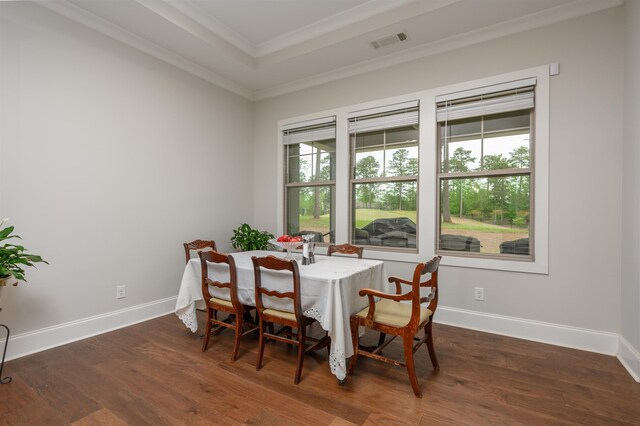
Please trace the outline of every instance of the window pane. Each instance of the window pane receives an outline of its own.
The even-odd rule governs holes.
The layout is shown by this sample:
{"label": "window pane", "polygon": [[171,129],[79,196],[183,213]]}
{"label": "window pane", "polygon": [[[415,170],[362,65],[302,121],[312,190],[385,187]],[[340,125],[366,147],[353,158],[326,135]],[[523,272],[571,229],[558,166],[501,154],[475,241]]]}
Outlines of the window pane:
{"label": "window pane", "polygon": [[482,117],[473,117],[452,121],[448,121],[449,131],[448,137],[452,140],[459,139],[470,139],[477,138],[481,131],[482,127]]}
{"label": "window pane", "polygon": [[[441,164],[440,169],[441,173],[507,169],[512,168],[530,168],[529,152],[530,148],[530,111],[505,113],[471,119],[459,120],[440,124],[440,156]],[[469,127],[478,124],[481,130],[477,133],[460,130],[464,127]]]}
{"label": "window pane", "polygon": [[523,111],[519,111],[497,114],[486,116],[484,118],[484,133],[499,131],[501,132],[510,129],[528,129],[530,126],[530,111],[525,110]]}
{"label": "window pane", "polygon": [[416,145],[418,141],[418,130],[417,126],[408,126],[404,127],[389,129],[386,130],[386,146],[395,145],[396,148],[404,146],[407,147]]}
{"label": "window pane", "polygon": [[353,173],[354,178],[366,178],[388,176],[403,176],[416,175],[418,171],[418,131],[417,126],[406,126],[397,128],[380,130],[352,135],[352,143],[355,143],[355,169]]}
{"label": "window pane", "polygon": [[417,143],[415,145],[406,148],[392,149],[388,149],[386,152],[386,162],[385,166],[386,176],[409,176],[418,174],[418,148]]}
{"label": "window pane", "polygon": [[484,140],[483,170],[494,170],[508,168],[526,168],[530,167],[529,154],[529,132],[522,134],[515,134],[506,136],[488,137]]}
{"label": "window pane", "polygon": [[287,145],[288,169],[288,182],[305,182],[335,180],[335,140],[326,140],[324,141],[307,142],[303,143]]}
{"label": "window pane", "polygon": [[440,250],[470,251],[484,253],[529,255],[530,183],[530,175],[520,176],[441,180],[440,225]]}
{"label": "window pane", "polygon": [[377,156],[364,153],[360,153],[362,154],[356,155],[355,174],[355,179],[368,178],[375,178],[381,176],[382,171],[381,167],[381,163],[378,161]]}
{"label": "window pane", "polygon": [[316,233],[316,242],[334,242],[333,234],[334,224],[334,212],[335,198],[333,186],[317,186],[313,187],[305,187],[287,188],[287,216],[286,233],[292,235]]}
{"label": "window pane", "polygon": [[402,182],[378,184],[353,184],[353,221],[352,225],[353,233],[351,240],[353,244],[394,247],[416,248],[416,229],[417,181]]}
{"label": "window pane", "polygon": [[470,140],[450,142],[447,144],[441,143],[441,173],[456,172],[466,172],[480,169],[480,164],[482,143],[481,139],[470,139]]}

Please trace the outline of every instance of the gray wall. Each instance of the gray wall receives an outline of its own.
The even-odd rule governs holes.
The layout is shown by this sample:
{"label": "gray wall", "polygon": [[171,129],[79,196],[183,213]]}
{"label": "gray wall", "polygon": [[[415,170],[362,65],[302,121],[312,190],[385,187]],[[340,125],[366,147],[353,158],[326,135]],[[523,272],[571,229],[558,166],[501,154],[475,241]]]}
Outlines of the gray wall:
{"label": "gray wall", "polygon": [[[276,168],[277,120],[314,113],[328,109],[384,98],[534,67],[554,62],[560,62],[561,75],[551,78],[549,237],[549,275],[541,275],[448,267],[442,270],[441,304],[448,307],[508,316],[600,331],[618,333],[620,329],[620,280],[622,116],[624,33],[621,7],[610,10],[410,62],[271,99],[258,102],[255,111],[254,140],[254,167],[259,171],[254,178],[254,222],[260,227],[275,230],[280,220],[276,215],[277,172]],[[409,276],[412,264],[388,261],[387,272]],[[473,301],[474,286],[485,287],[485,302]]]}
{"label": "gray wall", "polygon": [[[0,217],[10,217],[25,245],[51,262],[28,272],[26,285],[4,289],[0,322],[10,324],[14,335],[170,297],[176,296],[184,266],[183,242],[198,238],[214,238],[226,250],[232,229],[252,217],[252,171],[245,154],[252,150],[252,103],[29,2],[0,2],[0,100]],[[115,300],[115,286],[127,285],[127,299]]]}
{"label": "gray wall", "polygon": [[[640,0],[627,0],[624,7],[626,20],[624,109],[624,128],[622,202],[622,304],[621,314],[622,320],[621,333],[624,339],[640,354],[640,261],[640,191],[640,119],[640,50]],[[626,356],[625,361],[635,368],[636,374],[640,375],[640,359],[633,360],[632,356]]]}

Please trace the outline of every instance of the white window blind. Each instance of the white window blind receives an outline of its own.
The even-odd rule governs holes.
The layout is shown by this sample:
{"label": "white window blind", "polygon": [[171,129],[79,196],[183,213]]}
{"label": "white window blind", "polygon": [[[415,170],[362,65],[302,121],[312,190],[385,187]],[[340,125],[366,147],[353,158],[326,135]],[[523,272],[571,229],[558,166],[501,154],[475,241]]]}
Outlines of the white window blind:
{"label": "white window blind", "polygon": [[413,125],[417,125],[419,121],[418,102],[415,101],[397,105],[398,109],[388,110],[388,107],[382,107],[378,109],[361,111],[364,115],[356,116],[349,113],[349,121],[348,130],[350,134],[363,132],[367,132]]}
{"label": "white window blind", "polygon": [[519,80],[443,95],[436,97],[437,110],[436,119],[440,122],[514,111],[530,109],[534,108],[534,89],[537,81],[534,77],[529,79]]}
{"label": "white window blind", "polygon": [[329,122],[308,126],[292,128],[283,130],[283,143],[286,145],[333,139],[336,138],[335,118]]}

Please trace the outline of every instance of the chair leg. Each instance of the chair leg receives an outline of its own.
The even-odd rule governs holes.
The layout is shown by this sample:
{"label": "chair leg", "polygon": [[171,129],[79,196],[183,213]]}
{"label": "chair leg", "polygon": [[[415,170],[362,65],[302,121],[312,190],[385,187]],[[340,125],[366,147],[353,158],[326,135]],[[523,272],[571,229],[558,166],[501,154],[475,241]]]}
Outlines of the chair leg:
{"label": "chair leg", "polygon": [[353,350],[353,354],[350,361],[347,373],[348,375],[352,375],[356,365],[357,361],[358,354],[359,336],[358,332],[359,332],[358,328],[359,326],[357,318],[353,317],[350,320],[350,325],[352,338]]}
{"label": "chair leg", "polygon": [[304,359],[305,347],[306,335],[304,326],[298,327],[298,331],[297,335],[298,339],[298,360],[296,370],[296,374],[294,379],[294,383],[297,384],[299,383]]}
{"label": "chair leg", "polygon": [[[284,328],[284,334],[288,336],[288,337],[292,337],[293,333],[293,331],[291,327],[287,326],[285,327]],[[292,344],[291,343],[287,343],[287,351],[290,352],[292,348]],[[299,333],[298,334],[299,336]]]}
{"label": "chair leg", "polygon": [[418,398],[423,398],[417,381],[413,356],[413,344],[414,340],[412,335],[404,335],[403,338],[404,353],[405,357],[406,365],[409,377],[414,393]]}
{"label": "chair leg", "polygon": [[208,306],[207,309],[207,314],[206,327],[202,349],[203,353],[207,348],[209,343],[211,332],[212,325],[211,321],[212,311]]}
{"label": "chair leg", "polygon": [[[223,330],[224,332],[225,327],[218,325],[217,325],[215,329],[213,331],[212,335],[215,336],[219,335]],[[218,310],[213,310],[214,318],[217,319]]]}
{"label": "chair leg", "polygon": [[259,370],[261,368],[262,364],[264,349],[265,338],[264,337],[264,323],[262,319],[263,318],[260,318],[259,323],[259,345],[258,356],[256,366],[256,370]]}
{"label": "chair leg", "polygon": [[385,342],[386,334],[381,332],[379,336],[379,338],[378,342],[377,347],[379,347]]}
{"label": "chair leg", "polygon": [[431,327],[432,323],[430,321],[425,327],[425,332],[428,336],[426,341],[427,347],[432,364],[435,369],[439,369],[439,364],[436,355],[434,347],[433,338]]}
{"label": "chair leg", "polygon": [[235,362],[238,353],[240,341],[243,331],[243,315],[236,315],[235,334],[234,342],[234,346],[231,359],[231,362]]}

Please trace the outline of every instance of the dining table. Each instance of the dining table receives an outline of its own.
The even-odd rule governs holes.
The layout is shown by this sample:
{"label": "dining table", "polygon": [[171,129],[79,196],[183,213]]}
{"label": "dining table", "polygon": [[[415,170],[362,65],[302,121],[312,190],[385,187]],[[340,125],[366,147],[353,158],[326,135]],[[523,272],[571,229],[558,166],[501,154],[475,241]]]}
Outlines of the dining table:
{"label": "dining table", "polygon": [[[362,288],[369,288],[382,291],[388,290],[384,262],[372,259],[360,259],[353,257],[315,255],[315,263],[302,266],[301,255],[293,254],[299,265],[302,310],[304,315],[317,320],[322,329],[327,331],[331,341],[329,364],[331,372],[341,381],[346,378],[346,360],[353,355],[353,348],[350,327],[350,317],[368,305],[368,299],[357,294]],[[177,299],[175,313],[192,332],[197,332],[196,302],[203,299],[201,283],[201,267],[199,258],[191,258],[185,267]],[[283,258],[288,255],[278,251],[248,251],[229,254],[234,258],[237,271],[237,291],[239,301],[244,305],[255,306],[255,289],[252,256],[261,257],[270,255]],[[263,271],[262,282],[265,287],[282,291],[291,287],[291,275],[283,271]],[[228,266],[208,262],[207,269],[210,279],[222,281],[229,281]],[[284,306],[282,300],[266,300],[264,306],[292,311],[292,307]],[[213,296],[225,296],[219,292],[229,291],[210,286],[210,291]]]}

